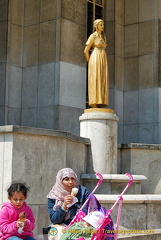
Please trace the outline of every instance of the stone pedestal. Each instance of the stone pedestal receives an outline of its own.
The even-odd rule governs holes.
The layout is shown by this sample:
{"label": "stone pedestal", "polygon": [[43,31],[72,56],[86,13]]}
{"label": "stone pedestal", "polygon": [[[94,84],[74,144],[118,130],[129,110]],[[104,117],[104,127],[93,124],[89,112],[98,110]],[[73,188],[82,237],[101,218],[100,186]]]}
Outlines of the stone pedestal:
{"label": "stone pedestal", "polygon": [[91,141],[91,148],[92,156],[90,164],[89,162],[90,168],[92,165],[93,171],[98,172],[102,174],[106,174],[117,173],[117,134],[118,118],[114,112],[114,110],[109,109],[97,108],[93,108],[91,109],[86,109],[80,118],[79,117],[80,123],[80,136],[83,137],[89,138]]}

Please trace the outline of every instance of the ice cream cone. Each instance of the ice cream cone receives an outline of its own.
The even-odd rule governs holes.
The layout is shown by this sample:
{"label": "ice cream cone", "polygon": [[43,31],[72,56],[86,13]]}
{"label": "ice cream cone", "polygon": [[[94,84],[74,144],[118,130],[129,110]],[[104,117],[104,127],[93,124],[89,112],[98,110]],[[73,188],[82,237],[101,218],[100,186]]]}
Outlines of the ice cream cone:
{"label": "ice cream cone", "polygon": [[19,215],[19,221],[24,222],[25,222],[26,218],[26,213],[25,212],[21,212]]}
{"label": "ice cream cone", "polygon": [[71,196],[76,196],[78,192],[78,188],[74,187],[76,188],[72,188]]}
{"label": "ice cream cone", "polygon": [[18,221],[21,222],[22,226],[23,227],[18,228],[18,231],[21,235],[22,233],[25,222],[26,218],[26,216],[25,212],[21,212],[19,215],[19,217]]}

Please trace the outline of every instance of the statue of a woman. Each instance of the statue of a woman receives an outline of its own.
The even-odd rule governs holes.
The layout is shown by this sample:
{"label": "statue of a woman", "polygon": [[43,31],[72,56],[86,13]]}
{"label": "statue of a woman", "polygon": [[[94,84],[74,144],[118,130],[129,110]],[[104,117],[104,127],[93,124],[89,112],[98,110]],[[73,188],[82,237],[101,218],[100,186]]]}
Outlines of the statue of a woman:
{"label": "statue of a woman", "polygon": [[[86,48],[85,46],[84,52],[86,59],[88,63],[88,90],[89,106],[94,107],[92,108],[105,107],[108,105],[109,86],[108,75],[108,66],[106,52],[106,37],[104,31],[104,22],[102,19],[98,19],[94,21],[94,26],[96,30],[95,32],[90,35],[86,43]],[[92,49],[92,53],[90,55],[90,49]]]}

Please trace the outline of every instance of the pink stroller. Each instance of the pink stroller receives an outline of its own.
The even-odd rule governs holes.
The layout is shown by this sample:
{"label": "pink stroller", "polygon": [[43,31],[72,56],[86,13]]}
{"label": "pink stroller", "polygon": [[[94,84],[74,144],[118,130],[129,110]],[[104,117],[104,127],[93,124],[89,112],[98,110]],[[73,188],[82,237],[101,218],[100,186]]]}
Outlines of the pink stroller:
{"label": "pink stroller", "polygon": [[[83,217],[87,216],[86,215],[82,210],[85,206],[87,203],[88,213],[92,210],[93,211],[95,210],[103,212],[105,215],[101,224],[97,229],[95,229],[94,233],[91,238],[91,240],[105,240],[103,239],[110,240],[117,240],[118,236],[118,232],[120,221],[121,212],[123,199],[123,195],[133,182],[133,178],[131,174],[127,173],[124,175],[127,175],[130,179],[125,188],[122,192],[121,194],[111,208],[112,209],[107,210],[103,207],[102,207],[94,195],[94,193],[98,187],[99,187],[103,180],[103,178],[101,174],[97,173],[95,174],[98,175],[100,179],[94,189],[80,209],[74,218],[68,226],[67,229],[74,223],[77,222],[81,221]],[[117,204],[118,204],[118,212],[117,216],[116,227],[114,231],[113,224],[113,223],[110,215]],[[79,240],[85,240],[85,238],[79,238]],[[93,206],[93,210],[92,208]]]}

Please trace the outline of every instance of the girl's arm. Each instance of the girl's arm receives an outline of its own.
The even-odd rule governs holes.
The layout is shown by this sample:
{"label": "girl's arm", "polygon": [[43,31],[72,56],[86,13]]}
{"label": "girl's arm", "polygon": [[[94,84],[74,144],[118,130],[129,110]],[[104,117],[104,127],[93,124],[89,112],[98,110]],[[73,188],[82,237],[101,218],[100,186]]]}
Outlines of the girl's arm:
{"label": "girl's arm", "polygon": [[14,233],[12,234],[17,233],[17,229],[18,229],[17,225],[17,221],[10,222],[9,218],[9,214],[7,210],[5,209],[7,208],[2,208],[0,212],[0,232],[3,234],[12,233],[10,232]]}

